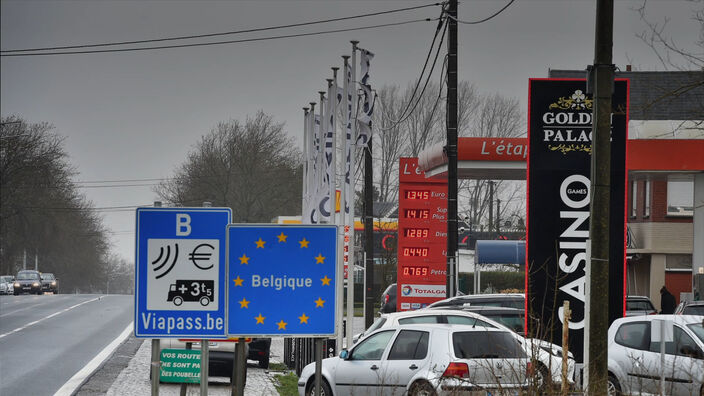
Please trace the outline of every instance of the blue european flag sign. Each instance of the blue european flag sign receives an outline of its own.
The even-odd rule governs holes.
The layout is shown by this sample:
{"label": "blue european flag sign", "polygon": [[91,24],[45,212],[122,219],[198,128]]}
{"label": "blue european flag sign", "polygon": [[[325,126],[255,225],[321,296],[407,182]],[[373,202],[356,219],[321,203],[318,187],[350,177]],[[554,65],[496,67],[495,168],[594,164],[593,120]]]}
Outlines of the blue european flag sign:
{"label": "blue european flag sign", "polygon": [[228,336],[329,336],[335,333],[337,257],[337,227],[333,225],[231,225],[227,227],[228,297]]}

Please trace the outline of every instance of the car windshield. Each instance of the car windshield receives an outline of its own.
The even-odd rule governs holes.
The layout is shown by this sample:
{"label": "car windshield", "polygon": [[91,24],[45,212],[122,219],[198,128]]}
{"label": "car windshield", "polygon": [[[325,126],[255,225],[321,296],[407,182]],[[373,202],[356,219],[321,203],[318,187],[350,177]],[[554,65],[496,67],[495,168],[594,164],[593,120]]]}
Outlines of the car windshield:
{"label": "car windshield", "polygon": [[376,321],[364,332],[368,334],[383,326],[383,325],[386,321],[386,318],[382,317],[380,317],[376,319]]}
{"label": "car windshield", "polygon": [[488,331],[473,331],[469,332],[457,332],[453,334],[453,348],[456,357],[461,359],[482,358],[520,358],[525,356],[525,354],[520,346],[512,335],[506,332]]}
{"label": "car windshield", "polygon": [[520,334],[524,334],[524,318],[519,315],[495,314],[485,313],[479,312],[484,316],[495,321],[500,323]]}
{"label": "car windshield", "polygon": [[697,323],[689,324],[687,326],[703,343],[704,341],[704,319],[701,323]]}
{"label": "car windshield", "polygon": [[682,313],[686,315],[700,315],[704,316],[704,305],[694,305],[690,306],[687,306],[684,308]]}
{"label": "car windshield", "polygon": [[54,275],[50,273],[46,274],[42,274],[41,277],[42,280],[54,280]]}
{"label": "car windshield", "polygon": [[20,280],[32,280],[37,278],[36,274],[35,273],[25,272],[20,272],[19,274],[18,272],[17,279]]}
{"label": "car windshield", "polygon": [[1,277],[0,278],[0,282],[8,282],[12,281],[12,277],[10,276],[3,276]]}

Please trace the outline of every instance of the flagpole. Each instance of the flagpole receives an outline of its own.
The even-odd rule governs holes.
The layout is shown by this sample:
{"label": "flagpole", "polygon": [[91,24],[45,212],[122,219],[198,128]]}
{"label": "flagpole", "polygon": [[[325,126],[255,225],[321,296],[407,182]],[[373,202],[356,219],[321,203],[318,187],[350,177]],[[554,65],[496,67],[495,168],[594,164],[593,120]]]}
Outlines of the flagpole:
{"label": "flagpole", "polygon": [[[350,228],[349,237],[350,243],[348,272],[353,284],[354,280],[355,258],[355,209],[354,204],[356,180],[356,158],[357,154],[356,141],[356,122],[357,102],[356,75],[357,45],[360,41],[352,40],[352,51],[350,69],[350,81],[349,94],[351,94],[349,98],[351,102],[350,107],[351,118],[350,123],[350,174],[350,190],[347,197],[350,199],[349,220]],[[352,287],[352,302],[354,297],[354,287]],[[365,285],[365,293],[367,288],[372,286],[371,285]],[[365,323],[365,328],[370,327]]]}
{"label": "flagpole", "polygon": [[305,224],[312,224],[317,223],[317,219],[312,215],[317,211],[315,206],[317,203],[318,189],[317,176],[320,168],[317,165],[318,151],[319,151],[316,145],[317,135],[315,129],[315,110],[316,102],[309,102],[310,108],[308,123],[309,127],[309,133],[311,140],[311,148],[312,154],[308,162],[312,164],[313,172],[308,177],[308,189],[310,193],[306,216],[307,218]]}
{"label": "flagpole", "polygon": [[303,107],[304,115],[303,122],[304,120],[304,125],[303,130],[304,134],[303,141],[303,152],[302,175],[302,205],[301,209],[302,217],[302,223],[305,223],[304,220],[305,215],[308,204],[308,185],[307,181],[308,175],[308,161],[309,149],[308,140],[309,136],[308,125],[308,107]]}
{"label": "flagpole", "polygon": [[[319,162],[321,166],[319,173],[318,181],[321,193],[321,197],[323,197],[327,194],[325,191],[325,176],[326,170],[325,161],[325,155],[326,135],[324,126],[326,102],[325,95],[325,91],[318,91],[320,99],[319,108],[319,133],[320,139]],[[316,200],[316,204],[318,208],[319,217],[318,224],[329,223],[329,219],[324,219],[320,206],[320,201]]]}

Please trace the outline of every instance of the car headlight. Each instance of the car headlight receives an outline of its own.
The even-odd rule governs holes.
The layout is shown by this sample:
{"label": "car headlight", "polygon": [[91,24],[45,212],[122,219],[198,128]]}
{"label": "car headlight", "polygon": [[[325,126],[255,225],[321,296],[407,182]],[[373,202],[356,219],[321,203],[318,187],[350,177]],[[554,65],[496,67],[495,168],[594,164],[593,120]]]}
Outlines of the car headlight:
{"label": "car headlight", "polygon": [[20,284],[17,282],[15,282],[14,285],[14,287],[19,288],[20,288]]}
{"label": "car headlight", "polygon": [[32,285],[35,287],[38,287],[39,285],[39,283],[38,282],[34,282]]}
{"label": "car headlight", "polygon": [[56,286],[56,282],[54,281],[52,281],[51,284],[52,286]]}

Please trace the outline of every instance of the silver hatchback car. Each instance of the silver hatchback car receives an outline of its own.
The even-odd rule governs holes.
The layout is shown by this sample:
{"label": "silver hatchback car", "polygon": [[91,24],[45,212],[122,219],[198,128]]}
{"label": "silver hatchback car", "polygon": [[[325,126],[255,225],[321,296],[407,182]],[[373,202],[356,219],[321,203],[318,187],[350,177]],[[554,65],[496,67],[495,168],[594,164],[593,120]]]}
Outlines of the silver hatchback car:
{"label": "silver hatchback car", "polygon": [[[664,372],[665,382],[664,395],[704,395],[704,316],[672,315],[648,315],[621,318],[614,321],[608,331],[608,350],[609,394],[660,394],[661,377]],[[661,365],[660,341],[651,341],[655,338],[651,336],[661,324],[656,320],[663,320],[672,326],[672,341],[665,342],[665,365]]]}
{"label": "silver hatchback car", "polygon": [[[518,393],[529,387],[528,372],[531,368],[527,356],[513,335],[506,330],[465,325],[436,324],[432,325],[411,325],[378,329],[356,344],[349,350],[343,350],[339,356],[322,360],[323,395],[447,395],[479,393],[497,395]],[[310,395],[314,392],[315,363],[311,363],[302,370],[298,383],[299,396]]]}

